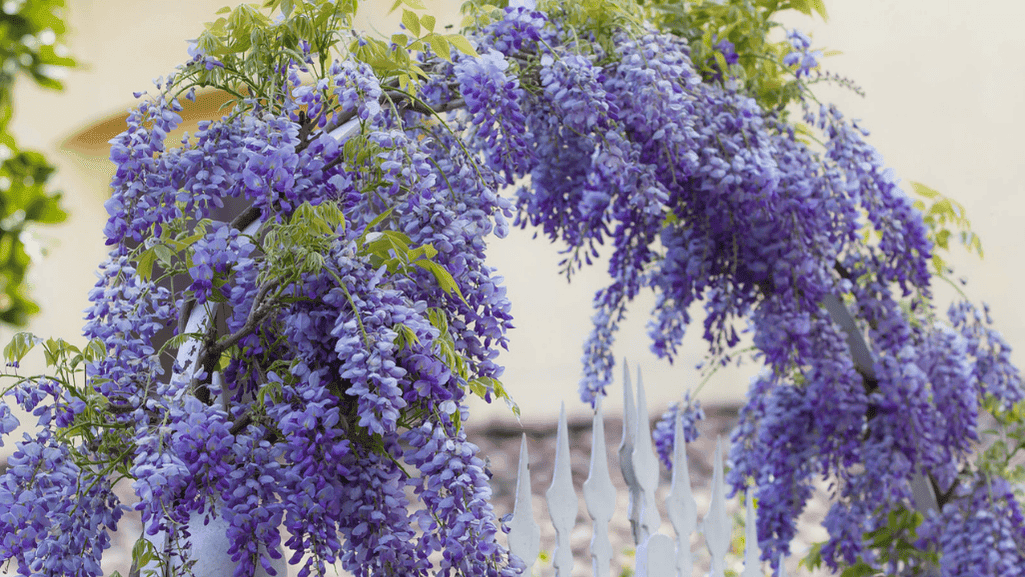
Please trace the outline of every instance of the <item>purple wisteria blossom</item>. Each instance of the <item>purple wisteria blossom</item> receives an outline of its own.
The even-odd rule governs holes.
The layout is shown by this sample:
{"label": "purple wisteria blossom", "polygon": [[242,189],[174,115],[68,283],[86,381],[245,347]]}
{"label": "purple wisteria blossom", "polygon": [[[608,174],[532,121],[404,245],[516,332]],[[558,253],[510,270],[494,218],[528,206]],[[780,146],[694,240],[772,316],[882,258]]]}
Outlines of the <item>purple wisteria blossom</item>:
{"label": "purple wisteria blossom", "polygon": [[[878,558],[865,533],[884,529],[890,514],[913,507],[912,481],[923,478],[938,489],[942,509],[922,524],[918,547],[938,553],[943,574],[1021,574],[1024,523],[1018,498],[1006,482],[970,468],[982,402],[1009,409],[1025,395],[1010,349],[981,312],[965,302],[951,307],[946,324],[931,311],[929,231],[862,128],[833,108],[803,102],[806,123],[821,132],[821,148],[807,144],[793,127],[731,83],[706,83],[695,70],[685,40],[615,18],[593,30],[575,29],[562,11],[547,15],[527,0],[488,15],[488,23],[468,40],[478,55],[388,52],[362,54],[369,41],[354,36],[353,57],[330,62],[327,49],[303,38],[273,67],[273,83],[251,89],[232,112],[170,148],[164,141],[182,122],[177,94],[193,95],[189,74],[160,80],[158,94],[140,103],[110,148],[115,170],[105,232],[111,251],[89,296],[84,334],[106,352],[75,357],[86,383],[25,379],[5,392],[38,420],[40,432],[19,442],[0,481],[0,560],[16,559],[20,575],[99,575],[99,558],[124,508],[111,493],[112,478],[131,478],[147,538],[162,535],[188,555],[189,522],[222,517],[238,577],[272,569],[282,553],[305,575],[323,575],[334,562],[355,575],[519,575],[525,566],[500,545],[485,465],[463,427],[470,395],[509,400],[500,380],[512,319],[502,276],[486,262],[488,242],[506,235],[511,222],[564,244],[564,274],[608,256],[609,283],[595,295],[592,333],[585,344],[581,399],[592,404],[611,382],[613,341],[632,301],[645,289],[656,295],[648,330],[654,352],[670,361],[678,357],[693,303],[702,302],[709,363],[727,364],[746,355],[737,348],[746,332],[765,371],[752,382],[730,450],[732,492],[754,491],[759,503],[757,531],[764,558],[778,567],[817,477],[833,482],[822,557],[831,568]],[[654,435],[667,465],[677,419],[683,419],[686,440],[694,439],[701,406],[689,397],[667,410]],[[807,36],[792,30],[784,62],[801,79],[819,64]],[[184,71],[239,73],[194,46]],[[0,436],[19,426],[9,406],[0,402]],[[731,41],[712,40],[729,65],[739,58]],[[227,201],[246,207],[224,218]]]}

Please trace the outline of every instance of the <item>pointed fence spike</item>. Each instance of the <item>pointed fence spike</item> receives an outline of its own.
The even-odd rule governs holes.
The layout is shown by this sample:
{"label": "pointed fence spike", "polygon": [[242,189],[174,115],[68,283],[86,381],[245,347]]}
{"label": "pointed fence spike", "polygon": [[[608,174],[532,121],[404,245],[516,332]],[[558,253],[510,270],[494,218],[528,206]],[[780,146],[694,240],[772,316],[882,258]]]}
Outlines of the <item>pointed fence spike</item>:
{"label": "pointed fence spike", "polygon": [[529,575],[531,568],[537,560],[540,549],[540,526],[535,522],[532,506],[532,497],[530,476],[528,464],[529,460],[526,438],[526,434],[522,434],[513,517],[509,524],[508,542],[510,552],[520,558],[525,564],[524,573]]}
{"label": "pointed fence spike", "polygon": [[705,536],[706,545],[711,555],[711,564],[709,577],[725,577],[725,557],[730,547],[732,528],[732,521],[726,511],[725,502],[725,492],[722,455],[722,440],[721,435],[717,440],[709,509],[702,522],[702,531]]}
{"label": "pointed fence spike", "polygon": [[785,566],[783,556],[782,558],[782,554],[779,561],[779,569],[777,577],[789,577]]}
{"label": "pointed fence spike", "polygon": [[693,496],[686,450],[686,443],[683,430],[683,415],[678,413],[674,429],[674,449],[671,488],[666,503],[667,513],[676,533],[676,566],[677,574],[683,577],[691,577],[693,570],[693,555],[690,548],[690,537],[697,529],[697,504]]}
{"label": "pointed fence spike", "polygon": [[[725,577],[725,556],[730,548],[733,522],[726,509],[722,437],[717,439],[709,508],[701,522],[697,522],[696,504],[691,489],[682,418],[678,416],[674,426],[674,463],[671,489],[666,501],[668,514],[676,532],[676,539],[656,532],[660,521],[657,510],[653,510],[657,524],[648,524],[644,530],[649,532],[637,544],[635,563],[636,577],[691,577],[693,556],[690,550],[690,535],[699,527],[711,555],[709,577]],[[584,498],[594,526],[591,543],[592,577],[609,577],[612,550],[608,534],[608,523],[615,510],[615,491],[609,478],[602,404],[600,398],[596,403],[593,423],[592,456],[587,480],[584,484]],[[577,496],[573,490],[566,417],[564,405],[560,413],[552,486],[546,491],[546,499],[557,539],[553,562],[557,577],[568,577],[572,570],[573,556],[569,540],[578,512]],[[625,412],[623,441],[619,449],[625,477],[635,471],[655,471],[657,488],[657,460],[652,445],[646,410],[646,395],[639,374],[636,407],[629,378],[625,375],[624,390]],[[540,547],[540,529],[533,519],[526,435],[522,435],[514,513],[510,522],[509,551],[524,561],[528,575],[537,560]],[[746,497],[746,541],[744,577],[760,576],[761,563],[757,543],[753,494],[749,491]],[[647,501],[640,498],[631,501],[639,514]],[[777,577],[786,577],[787,573],[781,557]],[[650,455],[651,467],[642,467],[645,449]],[[635,479],[631,490],[639,486]]]}
{"label": "pointed fence spike", "polygon": [[556,532],[556,545],[553,554],[553,562],[556,572],[556,577],[569,577],[572,571],[573,555],[570,544],[570,534],[575,523],[578,510],[577,496],[573,488],[570,461],[568,434],[564,402],[561,407],[558,428],[557,443],[552,484],[545,494],[551,519]]}
{"label": "pointed fence spike", "polygon": [[623,381],[624,385],[624,407],[622,439],[618,451],[621,472],[629,491],[628,508],[627,512],[635,545],[641,544],[639,529],[640,511],[640,489],[636,477],[632,458],[636,436],[637,415],[627,363],[624,359]]}
{"label": "pointed fence spike", "polygon": [[741,577],[762,577],[761,562],[760,558],[761,552],[758,544],[756,520],[756,515],[754,505],[754,487],[748,487],[746,492],[745,529],[745,539],[744,570]]}
{"label": "pointed fence spike", "polygon": [[636,424],[635,446],[632,455],[633,468],[639,490],[639,531],[640,543],[659,530],[661,521],[656,498],[656,492],[659,482],[659,462],[653,446],[648,416],[645,392],[639,369],[638,370]]}
{"label": "pointed fence spike", "polygon": [[609,471],[603,422],[602,397],[598,396],[592,427],[592,442],[589,475],[583,486],[584,500],[593,523],[591,545],[592,577],[609,577],[612,547],[608,531],[608,525],[615,511],[616,491],[611,479]]}

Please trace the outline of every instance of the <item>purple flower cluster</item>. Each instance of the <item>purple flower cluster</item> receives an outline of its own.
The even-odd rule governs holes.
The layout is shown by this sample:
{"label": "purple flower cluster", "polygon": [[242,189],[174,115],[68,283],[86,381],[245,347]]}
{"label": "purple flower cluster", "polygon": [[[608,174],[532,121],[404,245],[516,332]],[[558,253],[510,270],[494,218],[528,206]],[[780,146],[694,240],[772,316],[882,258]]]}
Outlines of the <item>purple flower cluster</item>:
{"label": "purple flower cluster", "polygon": [[657,452],[662,462],[671,471],[674,446],[676,441],[675,434],[676,421],[681,418],[684,435],[684,442],[691,442],[697,439],[699,434],[697,428],[697,421],[704,419],[705,415],[699,401],[691,399],[689,390],[682,401],[671,404],[663,414],[657,423],[652,435],[655,442]]}
{"label": "purple flower cluster", "polygon": [[256,248],[247,238],[240,236],[238,231],[223,223],[214,223],[209,233],[194,245],[189,273],[193,279],[187,290],[192,292],[198,305],[206,303],[215,287],[215,281],[223,282],[225,275],[233,271],[241,271],[254,266],[254,261],[250,256]]}
{"label": "purple flower cluster", "polygon": [[[496,358],[512,321],[501,277],[485,264],[486,235],[506,233],[513,206],[498,194],[499,172],[523,174],[522,160],[503,169],[508,147],[524,149],[521,116],[488,108],[487,99],[508,103],[523,100],[515,81],[503,76],[504,55],[494,51],[479,60],[463,59],[448,71],[468,102],[478,97],[482,116],[453,118],[455,130],[502,128],[502,137],[477,134],[468,150],[452,130],[416,113],[395,114],[382,105],[383,87],[368,65],[336,61],[322,80],[303,84],[301,63],[288,67],[279,114],[260,108],[204,125],[178,149],[164,150],[161,138],[176,127],[178,104],[164,95],[141,105],[111,154],[118,167],[107,230],[114,248],[93,294],[86,334],[103,340],[112,354],[89,369],[96,389],[119,407],[116,421],[130,426],[132,438],[126,460],[148,535],[163,532],[183,544],[189,540],[185,525],[197,515],[219,515],[226,520],[238,577],[270,564],[279,547],[278,526],[290,532],[284,543],[302,574],[321,573],[334,561],[358,575],[428,574],[431,552],[440,552],[442,573],[513,575],[520,567],[495,540],[498,531],[478,450],[458,430],[471,380],[493,384],[503,371]],[[290,272],[268,256],[287,249],[298,255],[306,248],[278,246],[283,233],[244,235],[230,224],[205,220],[230,197],[244,198],[258,209],[265,228],[306,226],[292,218],[300,204],[337,206],[343,220],[316,242],[319,252]],[[192,331],[209,335],[193,342],[168,376],[161,372],[156,334],[190,306],[211,312]],[[158,243],[174,248],[189,280],[177,294],[139,276],[136,267],[140,252]],[[360,124],[354,153],[322,131],[351,112]],[[397,248],[381,251],[384,237],[421,252],[412,262]],[[413,484],[423,510],[415,514],[405,492]],[[498,152],[490,161],[465,152],[490,148]],[[196,226],[203,228],[183,245],[179,239]],[[409,478],[406,464],[420,473]],[[287,238],[311,238],[305,231]]]}
{"label": "purple flower cluster", "polygon": [[524,173],[529,162],[529,150],[526,143],[525,118],[519,106],[523,94],[515,77],[511,78],[505,73],[510,64],[502,53],[493,48],[476,58],[463,57],[454,65],[453,73],[459,84],[459,90],[466,104],[466,111],[472,116],[474,146],[483,150],[484,157],[490,168],[505,175],[507,184],[512,184],[516,178]]}
{"label": "purple flower cluster", "polygon": [[411,483],[426,508],[416,515],[418,524],[425,531],[420,545],[429,551],[442,551],[441,575],[473,575],[509,577],[520,574],[524,566],[514,558],[506,558],[506,553],[495,541],[497,530],[490,501],[491,491],[483,461],[476,456],[477,447],[466,441],[464,433],[454,435],[426,422],[422,427],[410,431],[403,437],[410,447],[406,454],[407,461],[416,464],[422,475]]}
{"label": "purple flower cluster", "polygon": [[104,231],[108,245],[117,244],[127,238],[139,243],[151,228],[161,226],[175,217],[178,210],[175,204],[177,193],[174,178],[175,172],[167,165],[177,163],[177,154],[168,158],[163,155],[165,149],[164,140],[182,121],[180,115],[181,105],[175,100],[169,101],[163,96],[153,102],[145,102],[129,113],[127,130],[112,141],[110,158],[117,168],[111,183],[112,197],[104,204],[110,216]]}
{"label": "purple flower cluster", "polygon": [[488,25],[480,32],[478,39],[482,46],[490,47],[508,56],[522,52],[530,53],[538,51],[543,45],[555,41],[555,35],[545,14],[536,10],[532,6],[511,6],[505,9],[500,19]]}
{"label": "purple flower cluster", "polygon": [[1021,503],[1005,479],[984,477],[964,482],[958,489],[959,499],[945,505],[941,513],[933,512],[917,531],[923,541],[936,543],[940,551],[940,576],[947,577],[970,575],[985,577],[1025,575],[1025,519]]}
{"label": "purple flower cluster", "polygon": [[94,577],[101,575],[100,561],[103,551],[111,546],[109,532],[116,529],[122,510],[107,478],[95,471],[83,470],[75,464],[67,446],[57,441],[47,432],[36,438],[19,442],[14,453],[8,460],[9,469],[0,477],[0,504],[4,505],[0,518],[0,561],[17,560],[19,573],[23,575],[86,575]]}
{"label": "purple flower cluster", "polygon": [[[33,438],[26,433],[7,461],[8,468],[0,477],[0,563],[16,559],[19,575],[87,575],[93,577],[101,575],[100,561],[103,551],[111,546],[109,531],[115,531],[124,508],[113,493],[110,478],[95,465],[80,467],[68,445],[60,441],[54,432],[68,409],[55,414],[54,407],[61,405],[67,391],[55,382],[47,380],[38,382],[23,382],[7,392],[18,404],[37,418],[38,433]],[[0,437],[13,432],[19,424],[5,401],[0,401]],[[95,452],[88,452],[90,458],[96,458]]]}
{"label": "purple flower cluster", "polygon": [[[277,557],[280,525],[301,575],[322,574],[336,560],[355,575],[427,575],[435,558],[443,575],[516,575],[523,566],[499,545],[485,467],[461,428],[469,390],[497,397],[498,355],[512,322],[502,278],[485,262],[488,235],[505,236],[511,216],[566,244],[566,274],[598,257],[598,245],[608,245],[610,283],[595,296],[594,330],[586,344],[581,397],[591,403],[611,380],[613,339],[629,303],[646,287],[657,294],[649,334],[660,357],[675,358],[696,300],[705,303],[704,335],[713,362],[730,362],[743,331],[748,331],[767,371],[754,381],[732,441],[732,490],[755,490],[759,501],[758,535],[764,558],[779,563],[817,475],[837,481],[823,556],[832,567],[867,554],[863,534],[885,524],[886,513],[910,503],[912,475],[927,474],[944,488],[957,484],[976,433],[979,398],[991,394],[1006,406],[1025,397],[1006,344],[968,304],[950,309],[952,329],[933,322],[927,310],[930,250],[924,224],[858,126],[828,107],[805,117],[825,134],[824,152],[812,151],[788,126],[741,91],[701,82],[682,39],[647,31],[614,33],[615,54],[582,50],[576,31],[525,6],[509,8],[474,40],[481,57],[456,56],[454,64],[420,62],[433,77],[412,88],[416,101],[384,85],[366,63],[334,62],[309,82],[311,48],[281,69],[281,87],[265,101],[246,101],[236,115],[205,124],[179,148],[165,150],[164,139],[181,121],[169,77],[165,91],[130,114],[128,130],[111,143],[116,170],[105,231],[113,250],[90,297],[85,335],[103,340],[110,355],[89,366],[90,386],[111,408],[110,444],[124,454],[57,443],[50,429],[72,424],[85,403],[54,388],[15,389],[15,398],[42,421],[45,433],[22,443],[0,485],[0,502],[11,506],[0,522],[6,530],[1,554],[18,559],[22,573],[76,574],[68,560],[81,558],[91,576],[120,512],[105,473],[71,458],[83,454],[130,469],[147,532],[187,541],[186,523],[197,514],[224,516],[239,577]],[[926,532],[952,575],[976,562],[1004,572],[1020,559],[1022,513],[1006,486],[997,481],[963,490]],[[160,243],[187,281],[175,294],[139,274],[141,254]],[[691,439],[702,410],[688,399],[668,410],[654,433],[661,457],[667,462],[678,417]],[[169,376],[161,369],[158,332],[175,320],[193,336]],[[818,64],[807,37],[794,32],[786,62],[801,77]],[[208,222],[212,211],[234,196],[252,207],[233,224]],[[423,101],[451,109],[463,100],[444,126],[422,111]],[[499,193],[499,187],[529,175],[514,203]],[[0,434],[12,431],[17,420],[0,404]],[[348,120],[345,144],[325,132]],[[730,64],[737,56],[725,38],[716,45]],[[238,222],[255,220],[256,233],[242,235]],[[208,315],[176,319],[193,305]],[[218,65],[197,51],[192,64]],[[944,524],[973,528],[966,536]]]}
{"label": "purple flower cluster", "polygon": [[784,66],[796,66],[795,75],[799,78],[808,75],[810,71],[818,67],[818,61],[822,56],[821,51],[810,51],[811,40],[805,34],[798,30],[794,29],[787,32],[787,38],[791,45],[793,50],[784,57],[783,62]]}
{"label": "purple flower cluster", "polygon": [[86,312],[85,337],[102,339],[108,353],[106,357],[92,364],[90,373],[97,376],[95,387],[97,391],[112,402],[140,407],[149,394],[155,392],[157,379],[164,373],[156,353],[155,335],[173,319],[178,310],[172,305],[170,292],[167,288],[142,279],[137,273],[124,248],[116,248],[101,266],[96,287],[88,294],[91,305]]}
{"label": "purple flower cluster", "polygon": [[[357,577],[380,575],[427,575],[429,565],[427,557],[433,550],[419,546],[415,538],[416,532],[409,512],[402,470],[395,461],[385,456],[371,454],[351,462],[350,472],[342,489],[335,497],[341,505],[339,528],[341,535],[348,541],[340,557],[342,567]],[[396,447],[388,447],[389,452],[401,451]]]}
{"label": "purple flower cluster", "polygon": [[1025,398],[1025,390],[1020,371],[1010,360],[1011,348],[997,330],[993,329],[988,307],[984,305],[982,311],[967,301],[962,301],[951,305],[947,314],[950,321],[966,340],[967,354],[975,361],[973,374],[979,396],[991,395],[999,400],[1005,409]]}
{"label": "purple flower cluster", "polygon": [[739,60],[739,56],[735,49],[735,45],[726,38],[715,42],[716,38],[713,38],[714,46],[723,56],[727,64],[730,65],[736,64]]}
{"label": "purple flower cluster", "polygon": [[[598,244],[611,245],[609,286],[595,294],[594,331],[586,343],[581,398],[591,403],[611,379],[613,339],[630,301],[645,287],[655,290],[657,301],[649,329],[655,352],[672,360],[690,322],[687,310],[695,300],[705,302],[704,334],[713,361],[727,363],[743,329],[749,331],[770,375],[756,380],[733,440],[731,484],[739,491],[753,478],[760,503],[759,539],[767,560],[786,552],[816,475],[837,479],[836,503],[827,520],[832,539],[823,552],[831,566],[864,553],[863,533],[878,527],[886,512],[911,502],[911,477],[923,470],[945,489],[955,482],[976,437],[976,415],[985,386],[1009,401],[1020,398],[1022,383],[1006,359],[1006,346],[964,311],[951,313],[956,331],[934,324],[920,303],[930,297],[928,263],[932,249],[922,220],[875,149],[864,142],[866,132],[829,106],[806,118],[825,134],[824,152],[812,151],[789,127],[742,92],[700,82],[682,40],[656,34],[617,38],[615,58],[587,58],[575,52],[575,37],[555,25],[542,49],[523,36],[513,57],[537,62],[536,88],[525,88],[522,103],[534,153],[530,161],[530,183],[518,192],[518,224],[539,226],[549,238],[566,243],[565,271],[592,261]],[[796,32],[788,35],[794,50],[787,59],[801,77],[818,63],[806,36]],[[822,304],[828,296],[847,311],[830,311]],[[853,315],[852,326],[842,328],[840,317]],[[901,298],[915,298],[908,314]],[[514,20],[523,13],[511,9],[505,16]]]}
{"label": "purple flower cluster", "polygon": [[881,235],[877,252],[873,254],[871,263],[881,282],[897,282],[906,297],[914,289],[928,294],[930,275],[927,264],[932,252],[931,242],[927,240],[925,227],[920,213],[913,208],[911,199],[899,188],[893,169],[885,167],[878,151],[863,140],[868,132],[854,123],[847,124],[838,110],[831,106],[820,111],[817,122],[830,138],[826,147],[826,155],[843,175],[843,186],[850,198],[865,210],[872,227]]}

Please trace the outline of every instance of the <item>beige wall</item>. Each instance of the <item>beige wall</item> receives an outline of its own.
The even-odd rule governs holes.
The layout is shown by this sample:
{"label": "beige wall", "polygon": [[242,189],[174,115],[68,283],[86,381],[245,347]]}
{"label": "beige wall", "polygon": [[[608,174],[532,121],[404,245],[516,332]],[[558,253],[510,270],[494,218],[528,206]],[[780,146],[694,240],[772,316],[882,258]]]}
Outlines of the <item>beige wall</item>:
{"label": "beige wall", "polygon": [[[833,18],[826,27],[803,17],[792,20],[802,28],[814,24],[814,41],[845,52],[826,62],[831,69],[854,78],[869,92],[865,100],[831,90],[825,93],[874,132],[872,139],[904,180],[920,180],[965,202],[986,247],[987,260],[960,269],[974,279],[969,289],[992,304],[999,327],[1012,342],[1025,349],[1025,313],[1016,296],[1022,276],[1018,253],[1025,239],[1020,216],[1022,209],[1023,98],[1025,50],[1013,26],[1025,18],[1025,4],[1014,0],[987,3],[985,10],[962,2],[931,0],[835,0],[828,4]],[[133,105],[132,91],[149,88],[154,77],[165,74],[187,57],[184,39],[196,36],[202,25],[227,0],[69,0],[70,46],[84,67],[69,74],[65,94],[41,93],[23,83],[19,90],[14,128],[25,145],[46,149],[61,168],[59,179],[72,214],[67,226],[39,231],[50,255],[36,264],[31,281],[44,310],[31,329],[41,335],[78,336],[95,265],[105,254],[100,233],[106,215],[102,208],[111,166],[101,157],[60,150],[65,139]],[[576,397],[581,345],[589,329],[591,295],[602,286],[604,270],[583,271],[570,284],[556,275],[557,250],[543,240],[531,240],[531,232],[517,231],[504,241],[492,244],[494,263],[506,277],[517,328],[511,334],[510,352],[501,357],[507,368],[504,380],[528,419],[552,419],[563,400],[571,412],[585,412]],[[617,355],[643,365],[649,389],[654,389],[653,410],[658,410],[701,378],[693,365],[701,359],[700,327],[686,337],[687,354],[672,368],[649,354],[644,324],[652,299],[639,301],[620,336]],[[742,400],[752,368],[722,371],[706,386],[700,398],[709,403]],[[380,19],[387,0],[364,5],[364,21],[383,31],[394,26]],[[508,416],[505,408],[474,407],[478,414]],[[444,9],[450,13],[458,1],[447,1]],[[610,407],[618,407],[618,392]],[[1019,350],[1014,359],[1025,361]],[[5,343],[9,330],[0,333]]]}

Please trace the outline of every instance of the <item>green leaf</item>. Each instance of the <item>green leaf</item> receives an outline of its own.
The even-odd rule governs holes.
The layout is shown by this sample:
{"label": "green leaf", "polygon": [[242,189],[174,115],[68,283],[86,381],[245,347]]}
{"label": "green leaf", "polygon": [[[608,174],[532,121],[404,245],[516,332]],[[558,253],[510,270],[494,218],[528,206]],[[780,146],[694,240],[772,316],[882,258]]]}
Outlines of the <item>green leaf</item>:
{"label": "green leaf", "polygon": [[474,57],[480,56],[475,49],[470,43],[466,37],[460,34],[451,34],[446,37],[450,44],[454,46],[458,50],[464,54]]}
{"label": "green leaf", "polygon": [[14,335],[4,350],[4,358],[8,363],[19,362],[31,351],[34,346],[42,342],[42,339],[29,332],[20,332]]}
{"label": "green leaf", "polygon": [[58,339],[48,338],[44,345],[44,355],[47,366],[56,366],[60,360],[67,353],[67,343],[62,339]]}
{"label": "green leaf", "polygon": [[451,62],[451,48],[449,43],[445,36],[433,33],[425,37],[432,49],[439,57],[448,62]]}
{"label": "green leaf", "polygon": [[449,294],[454,292],[461,300],[466,301],[453,277],[444,267],[439,264],[432,261],[419,260],[412,263],[417,266],[431,273],[435,278],[438,284],[443,291]]}
{"label": "green leaf", "polygon": [[431,259],[438,254],[437,250],[430,244],[426,244],[411,250],[406,254],[410,262],[415,261],[421,258],[427,259]]}
{"label": "green leaf", "polygon": [[420,24],[429,32],[434,32],[434,28],[436,23],[436,20],[434,16],[428,14],[421,17],[420,20]]}
{"label": "green leaf", "polygon": [[728,70],[728,65],[723,54],[719,51],[714,51],[714,58],[719,67],[720,70],[724,71]]}
{"label": "green leaf", "polygon": [[167,242],[173,250],[179,252],[187,249],[204,237],[206,233],[204,228],[199,228],[199,231],[194,234],[182,238],[170,239]]}
{"label": "green leaf", "polygon": [[841,577],[870,577],[877,574],[876,570],[871,566],[863,562],[859,561],[859,562],[851,566],[842,572]]}
{"label": "green leaf", "polygon": [[373,219],[366,227],[363,234],[357,239],[357,245],[360,246],[364,244],[369,233],[382,222],[395,210],[395,206],[392,206]]}
{"label": "green leaf", "polygon": [[487,395],[488,389],[481,381],[480,379],[475,379],[468,382],[468,386],[471,392],[472,393],[482,399]]}
{"label": "green leaf", "polygon": [[105,344],[101,338],[94,338],[88,342],[83,352],[84,359],[91,362],[105,358],[107,355]]}
{"label": "green leaf", "polygon": [[824,22],[828,22],[828,16],[825,4],[822,0],[811,0],[811,4],[813,9],[820,15]]}
{"label": "green leaf", "polygon": [[814,570],[820,567],[823,562],[821,551],[826,542],[817,542],[812,544],[807,555],[799,562],[798,566],[802,566],[810,570]]}
{"label": "green leaf", "polygon": [[404,9],[401,21],[404,26],[416,37],[420,37],[420,22],[415,12]]}
{"label": "green leaf", "polygon": [[790,0],[790,4],[791,8],[795,9],[807,15],[811,15],[812,9],[809,0]]}
{"label": "green leaf", "polygon": [[152,272],[156,257],[156,251],[152,247],[144,251],[139,257],[136,267],[136,271],[138,275],[142,280],[147,281],[151,280]]}
{"label": "green leaf", "polygon": [[169,267],[173,265],[173,258],[175,253],[167,246],[163,244],[155,244],[152,248],[156,257],[165,267]]}
{"label": "green leaf", "polygon": [[926,198],[934,198],[940,195],[940,193],[921,183],[912,181],[911,184],[913,188],[915,193]]}
{"label": "green leaf", "polygon": [[152,542],[149,541],[143,537],[140,537],[133,546],[132,555],[133,565],[137,567],[143,567],[152,561],[159,558],[159,554]]}
{"label": "green leaf", "polygon": [[442,335],[448,335],[448,325],[446,313],[441,309],[433,307],[428,310],[428,317],[431,324],[436,328],[437,328]]}

